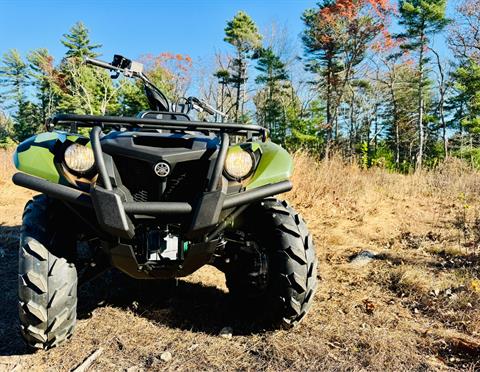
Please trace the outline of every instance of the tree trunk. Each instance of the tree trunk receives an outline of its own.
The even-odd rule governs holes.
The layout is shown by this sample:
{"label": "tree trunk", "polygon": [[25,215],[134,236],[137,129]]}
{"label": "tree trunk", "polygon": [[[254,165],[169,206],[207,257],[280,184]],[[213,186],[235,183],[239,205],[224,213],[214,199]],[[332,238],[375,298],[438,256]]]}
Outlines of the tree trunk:
{"label": "tree trunk", "polygon": [[[221,108],[220,110],[222,113],[226,111],[224,111],[224,106],[225,88],[225,83],[223,80],[221,83]],[[221,122],[224,122],[224,116],[221,116]]]}
{"label": "tree trunk", "polygon": [[444,107],[445,97],[447,88],[446,88],[444,71],[442,66],[440,56],[433,48],[429,48],[434,54],[436,58],[439,75],[439,92],[440,96],[438,110],[439,108],[439,115],[441,120],[442,128],[443,145],[444,149],[444,155],[446,159],[448,156],[448,149],[447,126],[445,118]]}
{"label": "tree trunk", "polygon": [[374,142],[374,154],[376,157],[377,151],[378,141],[377,139],[379,134],[378,131],[378,102],[375,102],[374,115],[375,115],[374,124],[374,135],[375,133]]}
{"label": "tree trunk", "polygon": [[395,131],[395,155],[394,153],[396,169],[399,169],[400,163],[400,133],[398,119],[398,111],[395,91],[395,87],[394,85],[396,76],[395,75],[395,67],[392,67],[390,74],[389,81],[389,85],[390,93],[392,101],[393,119]]}
{"label": "tree trunk", "polygon": [[236,96],[236,100],[235,107],[236,105],[235,121],[237,122],[239,121],[240,105],[241,92],[241,88],[243,73],[243,56],[240,51],[238,54],[238,72],[236,88],[237,88]]}
{"label": "tree trunk", "polygon": [[355,93],[353,89],[352,90],[352,95],[350,103],[350,133],[349,137],[350,143],[350,156],[353,156],[354,152],[354,129],[355,123],[354,125],[355,118],[354,111]]}
{"label": "tree trunk", "polygon": [[327,83],[326,110],[327,132],[326,139],[325,156],[328,160],[329,156],[330,148],[332,137],[332,132],[333,128],[331,108],[331,75],[332,63],[329,58],[327,66]]}
{"label": "tree trunk", "polygon": [[416,169],[421,170],[423,162],[423,155],[424,149],[425,135],[423,121],[424,110],[423,87],[423,76],[424,72],[423,70],[424,58],[423,56],[424,52],[425,36],[422,32],[420,39],[419,69],[418,97],[418,122],[419,140],[419,144],[416,162]]}
{"label": "tree trunk", "polygon": [[440,109],[440,114],[442,123],[443,135],[444,154],[445,158],[448,158],[448,141],[446,127],[446,123],[444,115],[443,104],[442,102],[442,105]]}
{"label": "tree trunk", "polygon": [[395,121],[395,163],[398,170],[400,166],[400,139],[399,126],[397,121]]}

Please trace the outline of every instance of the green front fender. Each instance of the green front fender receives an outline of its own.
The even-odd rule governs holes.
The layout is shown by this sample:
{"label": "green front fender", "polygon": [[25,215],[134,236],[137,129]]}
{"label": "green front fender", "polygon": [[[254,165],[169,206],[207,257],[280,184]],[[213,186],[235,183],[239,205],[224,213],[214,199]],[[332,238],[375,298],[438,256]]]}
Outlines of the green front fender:
{"label": "green front fender", "polygon": [[31,137],[19,144],[13,155],[13,161],[16,168],[21,171],[47,180],[56,183],[67,183],[62,175],[60,164],[56,156],[63,145],[68,142],[80,142],[85,145],[89,139],[79,135],[75,135],[60,131],[42,133]]}
{"label": "green front fender", "polygon": [[259,150],[261,154],[260,160],[253,175],[246,181],[245,185],[247,190],[257,188],[262,186],[287,180],[292,176],[293,170],[293,160],[289,153],[279,145],[269,141],[265,142],[252,142],[252,150],[255,151]]}

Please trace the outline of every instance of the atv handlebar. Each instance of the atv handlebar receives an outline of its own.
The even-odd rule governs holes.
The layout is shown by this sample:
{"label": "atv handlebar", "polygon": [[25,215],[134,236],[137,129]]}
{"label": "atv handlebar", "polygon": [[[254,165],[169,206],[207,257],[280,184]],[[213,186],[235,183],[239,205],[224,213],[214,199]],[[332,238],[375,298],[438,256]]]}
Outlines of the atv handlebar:
{"label": "atv handlebar", "polygon": [[170,111],[170,102],[162,91],[151,82],[143,72],[143,64],[125,58],[119,55],[115,55],[112,63],[108,63],[103,61],[88,57],[84,57],[84,63],[117,72],[111,76],[112,80],[117,78],[121,72],[126,77],[132,78],[137,78],[143,81],[145,87],[153,91],[160,96],[160,104],[168,111]]}
{"label": "atv handlebar", "polygon": [[85,57],[84,60],[85,63],[106,69],[118,71],[122,71],[125,70],[115,66],[114,66],[106,62],[92,58],[88,57]]}

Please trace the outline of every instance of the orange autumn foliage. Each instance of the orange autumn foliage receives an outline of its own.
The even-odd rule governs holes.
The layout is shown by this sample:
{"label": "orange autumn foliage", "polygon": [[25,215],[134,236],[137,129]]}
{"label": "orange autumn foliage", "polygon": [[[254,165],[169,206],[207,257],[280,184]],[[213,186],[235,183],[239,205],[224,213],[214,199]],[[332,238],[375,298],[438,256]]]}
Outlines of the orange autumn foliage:
{"label": "orange autumn foliage", "polygon": [[[335,2],[322,8],[318,14],[319,22],[334,25],[341,21],[352,23],[362,15],[368,15],[377,20],[377,25],[381,33],[373,45],[373,49],[379,51],[391,49],[395,47],[396,42],[391,36],[388,30],[389,22],[388,15],[394,12],[394,7],[389,0],[336,0]],[[321,35],[321,42],[328,42],[329,35]]]}
{"label": "orange autumn foliage", "polygon": [[336,0],[335,2],[321,10],[320,15],[327,20],[335,21],[335,18],[340,16],[351,20],[355,18],[363,11],[367,11],[373,16],[375,16],[384,20],[387,13],[393,10],[393,7],[388,0]]}
{"label": "orange autumn foliage", "polygon": [[163,52],[156,56],[152,54],[147,54],[142,57],[142,61],[146,64],[147,69],[153,69],[160,68],[164,69],[173,73],[178,72],[182,72],[186,73],[192,68],[193,64],[191,57],[187,55],[168,53],[170,52]]}

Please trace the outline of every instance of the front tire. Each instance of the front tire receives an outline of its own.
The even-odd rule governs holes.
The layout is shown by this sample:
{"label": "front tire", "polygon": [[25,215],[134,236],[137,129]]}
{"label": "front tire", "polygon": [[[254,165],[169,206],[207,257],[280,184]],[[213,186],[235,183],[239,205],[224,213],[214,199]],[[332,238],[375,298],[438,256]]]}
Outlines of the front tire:
{"label": "front tire", "polygon": [[76,321],[77,295],[77,272],[75,266],[63,251],[71,255],[74,251],[75,243],[64,224],[60,223],[61,217],[55,207],[54,202],[43,195],[39,195],[28,202],[24,210],[19,253],[19,280],[18,284],[19,310],[21,333],[28,346],[40,349],[46,349],[56,346],[65,340],[72,334]]}
{"label": "front tire", "polygon": [[236,233],[238,242],[240,236],[244,240],[243,244],[227,244],[227,252],[232,259],[225,271],[227,284],[230,292],[236,299],[263,311],[276,328],[291,328],[302,320],[312,305],[317,285],[317,261],[315,249],[312,238],[302,217],[284,201],[279,201],[275,199],[267,199],[249,208],[244,216],[239,229]]}

